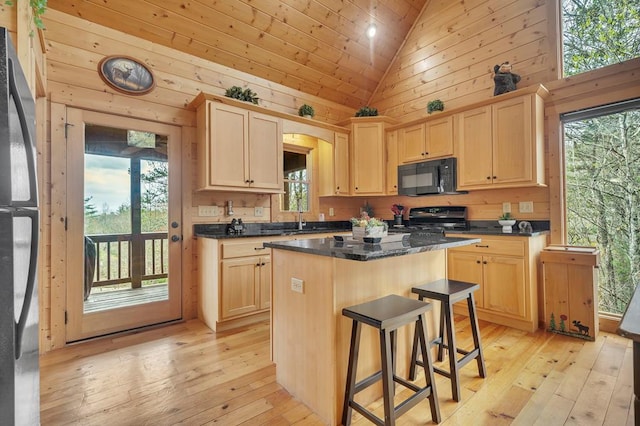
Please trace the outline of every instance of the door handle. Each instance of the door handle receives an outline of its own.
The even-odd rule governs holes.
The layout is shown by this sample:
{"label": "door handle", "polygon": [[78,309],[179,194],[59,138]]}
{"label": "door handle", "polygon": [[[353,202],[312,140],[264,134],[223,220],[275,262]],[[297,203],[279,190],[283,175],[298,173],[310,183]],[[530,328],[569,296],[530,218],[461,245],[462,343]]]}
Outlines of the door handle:
{"label": "door handle", "polygon": [[174,228],[174,229],[179,227],[179,223],[175,221],[174,220],[171,224],[171,227]]}
{"label": "door handle", "polygon": [[173,242],[177,242],[180,241],[181,237],[177,235],[173,235],[171,238],[171,239]]}

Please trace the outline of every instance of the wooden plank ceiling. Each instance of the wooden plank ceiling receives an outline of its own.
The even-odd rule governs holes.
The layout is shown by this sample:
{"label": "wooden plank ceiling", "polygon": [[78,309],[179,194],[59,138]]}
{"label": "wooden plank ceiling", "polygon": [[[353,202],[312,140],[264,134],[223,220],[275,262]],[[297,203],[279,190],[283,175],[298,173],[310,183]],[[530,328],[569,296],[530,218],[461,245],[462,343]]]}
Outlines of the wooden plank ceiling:
{"label": "wooden plank ceiling", "polygon": [[[368,103],[399,48],[428,0],[129,0],[48,0],[48,7],[169,47],[281,84],[285,86],[357,109]],[[372,42],[364,35],[369,23],[374,23],[379,31]]]}

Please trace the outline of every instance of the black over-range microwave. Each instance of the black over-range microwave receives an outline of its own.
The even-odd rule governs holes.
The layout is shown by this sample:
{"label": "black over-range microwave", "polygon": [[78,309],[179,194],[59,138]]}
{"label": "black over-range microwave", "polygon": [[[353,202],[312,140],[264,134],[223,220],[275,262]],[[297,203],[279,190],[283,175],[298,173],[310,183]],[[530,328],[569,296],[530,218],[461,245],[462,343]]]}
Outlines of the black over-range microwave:
{"label": "black over-range microwave", "polygon": [[398,194],[411,196],[437,194],[458,194],[466,192],[456,191],[457,187],[457,181],[456,158],[445,158],[447,159],[434,160],[411,164],[402,165],[398,166]]}

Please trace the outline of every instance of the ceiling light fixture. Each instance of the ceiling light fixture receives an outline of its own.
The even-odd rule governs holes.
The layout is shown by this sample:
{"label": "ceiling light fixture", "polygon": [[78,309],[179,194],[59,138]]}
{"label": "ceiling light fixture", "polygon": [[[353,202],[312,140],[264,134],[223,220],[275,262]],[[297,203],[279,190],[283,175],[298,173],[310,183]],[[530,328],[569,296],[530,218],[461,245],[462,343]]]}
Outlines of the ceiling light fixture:
{"label": "ceiling light fixture", "polygon": [[370,24],[367,29],[366,32],[367,37],[371,39],[376,35],[377,29],[375,24]]}

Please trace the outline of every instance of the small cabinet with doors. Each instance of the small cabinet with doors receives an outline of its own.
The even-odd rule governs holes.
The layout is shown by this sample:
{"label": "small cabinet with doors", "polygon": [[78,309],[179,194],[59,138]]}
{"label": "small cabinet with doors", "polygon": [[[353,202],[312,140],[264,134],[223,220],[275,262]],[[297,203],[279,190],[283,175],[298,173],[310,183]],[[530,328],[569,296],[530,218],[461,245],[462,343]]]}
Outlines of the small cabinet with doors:
{"label": "small cabinet with doors", "polygon": [[544,98],[548,92],[543,86],[534,86],[533,88],[502,95],[497,100],[457,114],[458,128],[458,190],[465,190],[531,186],[545,186],[543,130],[544,120]]}
{"label": "small cabinet with doors", "polygon": [[[481,238],[481,242],[472,245],[449,249],[448,254],[447,272],[448,278],[480,284],[480,288],[475,294],[478,318],[528,331],[533,331],[538,328],[539,309],[538,304],[538,286],[537,259],[546,242],[546,235],[531,236],[502,236],[468,235],[473,238]],[[466,308],[458,312],[465,313]]]}
{"label": "small cabinet with doors", "polygon": [[399,129],[398,142],[398,155],[400,163],[408,163],[452,156],[454,152],[454,132],[453,115],[448,115],[436,118],[431,118],[423,122]]}
{"label": "small cabinet with doors", "polygon": [[349,136],[345,133],[336,132],[332,143],[325,141],[319,141],[318,146],[320,169],[320,175],[318,193],[320,197],[329,196],[342,196],[349,195]]}
{"label": "small cabinet with doors", "polygon": [[192,102],[197,106],[198,156],[198,177],[199,189],[229,190],[251,192],[277,193],[283,191],[282,144],[282,120],[278,117],[262,112],[259,107],[246,108],[231,100],[217,101],[214,95],[201,95]]}
{"label": "small cabinet with doors", "polygon": [[398,136],[398,130],[393,130],[386,133],[386,195],[397,195],[398,191],[398,146],[397,142]]}
{"label": "small cabinet with doors", "polygon": [[385,144],[385,129],[387,125],[395,123],[390,117],[375,116],[373,117],[365,117],[351,118],[348,122],[340,124],[349,124],[351,129],[351,137],[349,148],[350,195],[385,195],[386,166],[385,159],[386,155]]}

